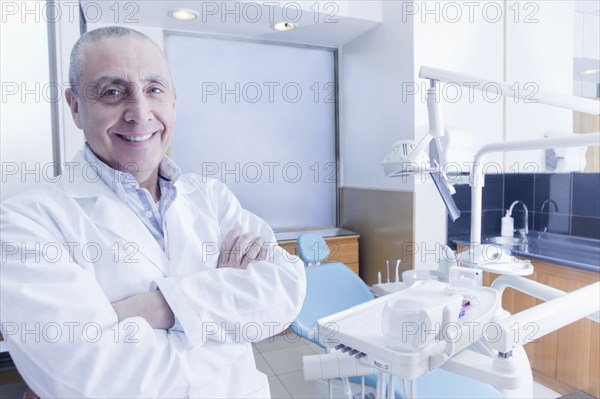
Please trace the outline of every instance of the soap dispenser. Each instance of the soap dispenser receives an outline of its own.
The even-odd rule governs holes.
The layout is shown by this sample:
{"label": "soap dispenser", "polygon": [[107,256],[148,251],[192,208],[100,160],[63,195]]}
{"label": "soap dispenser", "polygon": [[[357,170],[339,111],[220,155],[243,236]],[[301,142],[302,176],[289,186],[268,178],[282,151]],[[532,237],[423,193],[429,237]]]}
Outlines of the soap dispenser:
{"label": "soap dispenser", "polygon": [[512,218],[509,210],[507,210],[505,215],[501,220],[501,236],[513,237],[514,231],[514,219]]}

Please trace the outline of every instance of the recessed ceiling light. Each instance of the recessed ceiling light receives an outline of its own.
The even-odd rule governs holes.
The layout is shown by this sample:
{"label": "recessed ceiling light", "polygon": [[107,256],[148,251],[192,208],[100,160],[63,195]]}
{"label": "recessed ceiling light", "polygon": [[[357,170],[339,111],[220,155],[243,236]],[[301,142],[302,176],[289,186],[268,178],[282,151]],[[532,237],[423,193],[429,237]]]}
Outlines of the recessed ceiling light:
{"label": "recessed ceiling light", "polygon": [[294,23],[286,22],[280,22],[275,24],[274,24],[273,28],[278,31],[290,31],[296,28],[296,26]]}
{"label": "recessed ceiling light", "polygon": [[596,69],[598,68],[594,69],[588,69],[581,72],[579,74],[583,76],[586,76],[598,74],[600,73],[600,69]]}
{"label": "recessed ceiling light", "polygon": [[180,20],[187,20],[185,21],[193,20],[197,18],[198,18],[198,14],[194,11],[187,9],[176,9],[169,12],[169,15],[174,18]]}

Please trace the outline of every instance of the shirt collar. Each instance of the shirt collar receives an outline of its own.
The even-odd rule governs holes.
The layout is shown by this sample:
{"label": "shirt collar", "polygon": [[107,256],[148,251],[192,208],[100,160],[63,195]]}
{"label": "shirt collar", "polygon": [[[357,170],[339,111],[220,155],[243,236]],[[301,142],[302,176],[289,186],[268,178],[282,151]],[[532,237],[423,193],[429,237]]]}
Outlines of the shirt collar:
{"label": "shirt collar", "polygon": [[[116,185],[119,183],[125,186],[135,188],[139,188],[139,183],[130,173],[118,171],[112,168],[98,158],[93,152],[87,142],[85,142],[83,152],[84,159],[90,164],[92,164],[96,166],[95,170],[100,178],[110,187],[114,190]],[[172,159],[165,155],[159,164],[158,177],[174,183],[179,180],[182,174],[181,170],[178,166]]]}

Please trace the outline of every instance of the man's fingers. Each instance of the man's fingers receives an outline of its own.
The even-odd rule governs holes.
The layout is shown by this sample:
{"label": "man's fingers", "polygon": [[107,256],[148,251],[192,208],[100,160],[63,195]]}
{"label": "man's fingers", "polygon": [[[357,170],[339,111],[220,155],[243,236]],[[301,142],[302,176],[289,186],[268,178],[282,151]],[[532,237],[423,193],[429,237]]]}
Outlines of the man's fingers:
{"label": "man's fingers", "polygon": [[257,259],[255,260],[260,261],[266,260],[267,256],[267,248],[264,246],[262,247]]}
{"label": "man's fingers", "polygon": [[257,260],[262,250],[262,248],[264,244],[264,240],[263,238],[259,236],[248,245],[250,245],[248,250],[246,253],[245,257],[251,262]]}
{"label": "man's fingers", "polygon": [[241,235],[238,239],[230,256],[230,260],[237,264],[241,264],[245,255],[249,249],[249,246],[255,239],[257,237],[255,233],[249,232]]}
{"label": "man's fingers", "polygon": [[225,263],[229,262],[230,257],[233,249],[240,236],[240,231],[237,229],[233,229],[229,231],[225,238],[224,248],[221,252],[220,256],[221,258],[221,262]]}
{"label": "man's fingers", "polygon": [[268,250],[264,247],[265,239],[252,232],[240,234],[240,230],[235,229],[228,232],[219,257],[218,267],[223,267],[240,268],[244,269],[252,262],[266,259]]}

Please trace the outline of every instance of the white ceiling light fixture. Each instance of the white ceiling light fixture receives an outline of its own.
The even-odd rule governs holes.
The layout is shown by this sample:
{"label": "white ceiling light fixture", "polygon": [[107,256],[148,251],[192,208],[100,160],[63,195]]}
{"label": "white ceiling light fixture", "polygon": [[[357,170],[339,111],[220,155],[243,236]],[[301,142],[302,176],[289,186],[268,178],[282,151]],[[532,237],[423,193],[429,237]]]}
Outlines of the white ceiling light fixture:
{"label": "white ceiling light fixture", "polygon": [[294,30],[296,27],[297,26],[293,23],[289,22],[280,22],[275,24],[274,23],[273,27],[275,30],[283,32],[288,31]]}
{"label": "white ceiling light fixture", "polygon": [[188,21],[193,20],[198,18],[198,13],[192,10],[186,9],[174,9],[169,12],[169,16],[176,19],[181,20]]}

